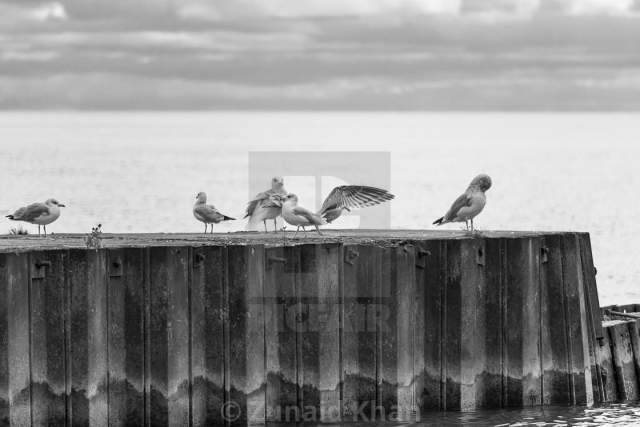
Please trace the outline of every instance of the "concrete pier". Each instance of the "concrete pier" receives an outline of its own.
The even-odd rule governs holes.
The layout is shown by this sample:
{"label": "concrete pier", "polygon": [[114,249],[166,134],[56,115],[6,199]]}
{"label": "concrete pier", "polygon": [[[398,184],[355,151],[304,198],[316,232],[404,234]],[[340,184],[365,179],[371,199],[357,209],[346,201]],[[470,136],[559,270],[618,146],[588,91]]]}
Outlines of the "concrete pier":
{"label": "concrete pier", "polygon": [[[80,235],[56,235],[45,238],[0,236],[0,425],[131,425],[160,426],[251,425],[290,420],[329,421],[379,418],[409,420],[431,410],[465,410],[525,405],[590,404],[610,400],[611,370],[619,359],[635,370],[635,363],[606,350],[611,337],[603,330],[589,237],[587,233],[457,232],[412,230],[325,231],[325,235],[284,241],[281,234],[240,233],[206,235],[104,235],[102,249],[87,249]],[[623,386],[626,394],[637,393],[637,386]]]}

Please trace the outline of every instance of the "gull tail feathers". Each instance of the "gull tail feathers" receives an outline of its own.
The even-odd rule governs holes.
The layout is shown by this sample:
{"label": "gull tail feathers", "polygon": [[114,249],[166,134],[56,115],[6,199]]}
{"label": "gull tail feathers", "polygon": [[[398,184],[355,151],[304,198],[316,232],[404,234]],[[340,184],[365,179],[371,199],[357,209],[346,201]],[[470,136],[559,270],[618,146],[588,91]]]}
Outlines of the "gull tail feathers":
{"label": "gull tail feathers", "polygon": [[256,229],[260,222],[264,221],[268,215],[268,209],[257,209],[249,218],[249,220],[245,228],[246,231],[253,231]]}
{"label": "gull tail feathers", "polygon": [[438,226],[443,224],[444,218],[445,217],[442,217],[433,222],[434,225],[438,225]]}
{"label": "gull tail feathers", "polygon": [[261,201],[262,200],[254,200],[249,202],[248,203],[248,204],[245,217],[243,219],[251,216],[259,206]]}

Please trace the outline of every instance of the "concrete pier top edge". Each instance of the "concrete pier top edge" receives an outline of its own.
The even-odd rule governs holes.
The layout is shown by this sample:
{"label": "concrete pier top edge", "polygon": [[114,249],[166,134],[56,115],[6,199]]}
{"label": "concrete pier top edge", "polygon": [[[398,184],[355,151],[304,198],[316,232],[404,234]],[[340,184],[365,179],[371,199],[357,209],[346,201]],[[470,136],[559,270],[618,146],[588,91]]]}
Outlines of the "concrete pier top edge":
{"label": "concrete pier top edge", "polygon": [[[292,239],[295,231],[287,231],[285,240],[282,232],[243,232],[206,234],[202,233],[142,233],[102,234],[102,248],[146,247],[155,246],[198,246],[263,245],[267,247],[274,247],[286,245],[317,244],[350,244],[392,246],[408,240],[416,241],[487,238],[525,238],[530,237],[541,238],[547,236],[573,234],[588,234],[587,232],[565,231],[491,231],[469,232],[461,230],[427,230],[415,229],[377,230],[352,229],[348,230],[324,229],[321,237],[315,230],[307,232],[307,237],[301,230],[296,239]],[[15,252],[48,249],[86,249],[85,238],[87,234],[49,234],[48,236],[26,235],[0,235],[0,252]]]}

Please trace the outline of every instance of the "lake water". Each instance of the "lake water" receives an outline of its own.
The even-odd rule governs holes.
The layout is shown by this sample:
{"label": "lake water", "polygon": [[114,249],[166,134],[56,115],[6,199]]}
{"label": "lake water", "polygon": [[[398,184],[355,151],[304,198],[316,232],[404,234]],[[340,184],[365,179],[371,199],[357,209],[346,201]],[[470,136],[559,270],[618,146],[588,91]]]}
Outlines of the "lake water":
{"label": "lake water", "polygon": [[[87,233],[98,222],[105,232],[203,232],[203,225],[194,218],[191,211],[197,192],[207,191],[211,204],[239,221],[220,224],[214,228],[221,232],[244,230],[242,219],[247,200],[255,195],[248,191],[248,153],[254,151],[385,151],[391,154],[391,192],[397,196],[391,204],[391,228],[433,228],[432,222],[443,214],[479,172],[489,174],[493,181],[486,208],[476,220],[477,227],[486,230],[550,230],[587,231],[591,233],[601,304],[640,302],[640,270],[638,241],[640,236],[640,172],[637,165],[640,154],[640,114],[443,114],[419,113],[0,113],[0,234],[16,224],[2,218],[20,206],[54,197],[66,205],[60,219],[47,228],[50,233]],[[300,196],[300,205],[315,209],[315,198],[304,179],[285,176],[285,187]],[[265,176],[264,190],[269,188],[271,176]],[[279,175],[278,164],[274,164],[272,175]],[[352,167],[367,168],[367,164],[355,163]],[[341,226],[353,226],[347,217]],[[458,230],[459,223],[443,227]],[[26,224],[32,234],[38,227]],[[325,196],[332,188],[321,189]]]}

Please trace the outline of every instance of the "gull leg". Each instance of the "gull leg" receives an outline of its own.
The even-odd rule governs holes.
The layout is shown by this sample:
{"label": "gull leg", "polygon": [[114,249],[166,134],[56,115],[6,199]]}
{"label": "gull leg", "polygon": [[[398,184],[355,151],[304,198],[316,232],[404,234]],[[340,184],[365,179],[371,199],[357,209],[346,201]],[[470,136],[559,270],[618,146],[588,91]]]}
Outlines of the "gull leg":
{"label": "gull leg", "polygon": [[210,224],[210,234],[212,234],[213,230],[213,224]]}
{"label": "gull leg", "polygon": [[265,229],[265,233],[267,233],[267,231],[266,220],[263,220],[264,225]]}
{"label": "gull leg", "polygon": [[39,237],[41,234],[40,231],[41,233],[40,225],[38,225]]}
{"label": "gull leg", "polygon": [[468,220],[465,220],[466,230],[469,231],[469,225]]}
{"label": "gull leg", "polygon": [[207,223],[205,223],[205,233],[204,231],[205,235],[207,231]]}
{"label": "gull leg", "polygon": [[471,231],[474,231],[474,228],[473,219],[471,219]]}
{"label": "gull leg", "polygon": [[277,229],[277,219],[274,218],[274,231],[276,234],[278,230]]}
{"label": "gull leg", "polygon": [[45,237],[47,236],[46,229],[46,225],[43,225],[43,226]]}
{"label": "gull leg", "polygon": [[305,237],[306,239],[307,237],[306,230],[304,226],[302,226]]}
{"label": "gull leg", "polygon": [[322,236],[323,235],[320,231],[318,225],[315,225],[316,231],[317,229],[318,234]]}
{"label": "gull leg", "polygon": [[298,226],[296,232],[293,237],[295,239],[296,236],[299,230],[300,226]]}

